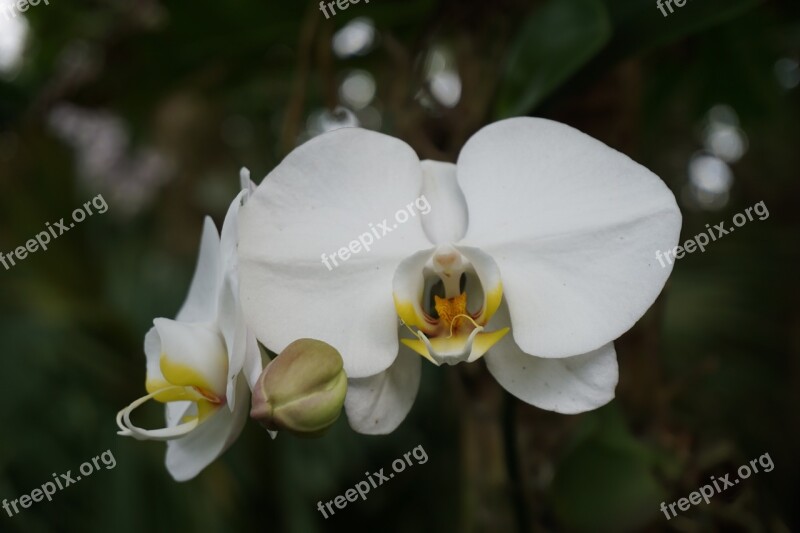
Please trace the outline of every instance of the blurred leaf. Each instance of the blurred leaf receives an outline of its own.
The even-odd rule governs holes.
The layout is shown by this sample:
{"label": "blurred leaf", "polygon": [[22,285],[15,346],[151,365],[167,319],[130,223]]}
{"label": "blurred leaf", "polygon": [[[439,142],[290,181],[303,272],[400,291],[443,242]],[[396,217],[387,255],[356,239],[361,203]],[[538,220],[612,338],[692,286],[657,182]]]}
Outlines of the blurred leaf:
{"label": "blurred leaf", "polygon": [[628,430],[623,414],[612,404],[593,413],[587,417],[588,428],[579,433],[580,442],[569,451],[558,467],[552,489],[555,511],[565,529],[580,531],[626,531],[641,526],[655,515],[664,496],[664,491],[657,481],[653,473],[657,464],[663,462],[661,455],[638,440]]}
{"label": "blurred leaf", "polygon": [[700,1],[688,0],[683,7],[672,6],[674,11],[671,15],[666,5],[666,0],[662,2],[667,13],[666,18],[653,0],[604,0],[615,29],[614,48],[617,56],[624,56],[658,46],[669,44],[689,35],[725,22],[741,14],[758,5],[761,0],[704,0]]}
{"label": "blurred leaf", "polygon": [[604,47],[611,35],[611,27],[606,9],[600,0],[551,0],[530,15],[523,25],[511,48],[501,84],[495,114],[500,118],[525,114],[536,106]]}

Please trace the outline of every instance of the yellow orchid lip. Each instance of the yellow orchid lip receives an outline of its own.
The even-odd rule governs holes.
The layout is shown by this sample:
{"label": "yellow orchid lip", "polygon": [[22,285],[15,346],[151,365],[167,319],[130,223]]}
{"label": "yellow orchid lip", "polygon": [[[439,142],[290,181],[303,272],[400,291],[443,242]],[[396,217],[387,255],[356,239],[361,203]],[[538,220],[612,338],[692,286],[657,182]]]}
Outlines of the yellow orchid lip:
{"label": "yellow orchid lip", "polygon": [[[495,308],[488,313],[484,308],[474,315],[467,311],[467,294],[465,292],[453,298],[442,298],[434,295],[434,306],[439,316],[438,320],[425,316],[426,329],[418,328],[416,332],[411,326],[419,324],[418,316],[414,314],[412,324],[407,323],[403,318],[413,306],[408,304],[398,308],[398,314],[404,324],[417,338],[413,339],[401,339],[402,343],[438,366],[445,362],[449,364],[455,364],[462,361],[473,362],[481,357],[510,331],[509,327],[490,332],[484,330],[485,324],[499,305],[491,305]],[[500,286],[494,293],[502,297],[502,290]],[[396,305],[399,300],[395,294]]]}
{"label": "yellow orchid lip", "polygon": [[481,357],[510,331],[509,327],[491,332],[485,332],[480,327],[473,330],[472,334],[449,337],[437,337],[429,339],[420,332],[417,339],[401,339],[402,343],[438,366],[443,362],[453,365],[463,360],[462,354],[469,353],[466,362],[473,362]]}
{"label": "yellow orchid lip", "polygon": [[[396,311],[402,323],[417,338],[400,340],[403,344],[437,365],[444,363],[453,364],[464,361],[471,362],[477,360],[508,333],[508,327],[495,331],[485,331],[485,327],[499,308],[503,297],[503,288],[498,267],[492,258],[479,249],[452,245],[440,245],[434,251],[420,252],[409,257],[399,265],[393,281],[393,298]],[[482,306],[472,313],[468,308],[468,292],[460,285],[464,273],[476,276],[483,293]],[[433,310],[429,313],[425,311],[424,301],[427,297],[425,276],[436,275],[444,289],[444,297],[434,294]]]}
{"label": "yellow orchid lip", "polygon": [[146,379],[145,387],[148,393],[154,394],[153,399],[159,402],[164,403],[179,401],[195,401],[205,400],[214,404],[226,403],[225,397],[214,392],[207,380],[197,371],[190,366],[172,361],[166,354],[162,352],[159,362],[160,369],[164,379],[150,377]]}
{"label": "yellow orchid lip", "polygon": [[409,327],[415,327],[429,334],[434,334],[436,330],[436,320],[417,310],[413,302],[407,300],[403,300],[395,293],[393,295],[396,313],[402,322]]}
{"label": "yellow orchid lip", "polygon": [[[126,407],[118,412],[116,419],[119,428],[118,435],[132,437],[138,440],[153,440],[166,441],[178,439],[188,434],[221,408],[226,403],[216,398],[209,399],[201,395],[200,399],[195,398],[190,400],[191,394],[187,392],[186,387],[171,385],[167,385],[136,400]],[[142,405],[153,399],[165,404],[174,401],[193,401],[195,413],[183,416],[176,426],[150,430],[138,427],[130,419],[132,412]],[[167,401],[159,400],[158,396],[171,398]]]}
{"label": "yellow orchid lip", "polygon": [[[139,440],[172,440],[185,436],[208,418],[226,403],[226,397],[215,394],[204,377],[190,366],[172,361],[166,354],[162,353],[159,361],[163,379],[148,377],[145,384],[148,394],[136,400],[119,412],[116,419],[119,429],[118,435],[134,437]],[[152,430],[143,429],[133,424],[130,418],[133,411],[151,399],[164,404],[175,402],[188,401],[193,403],[194,414],[184,415],[176,426]]]}

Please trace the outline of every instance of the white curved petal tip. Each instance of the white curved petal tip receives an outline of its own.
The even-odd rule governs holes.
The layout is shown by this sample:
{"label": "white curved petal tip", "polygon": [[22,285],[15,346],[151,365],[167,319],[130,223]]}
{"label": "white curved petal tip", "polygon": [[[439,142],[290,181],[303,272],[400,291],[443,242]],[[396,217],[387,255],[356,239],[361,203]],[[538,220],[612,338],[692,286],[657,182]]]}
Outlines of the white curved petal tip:
{"label": "white curved petal tip", "polygon": [[371,435],[381,435],[393,432],[407,416],[417,395],[421,376],[421,357],[403,346],[393,365],[389,369],[377,375],[366,378],[352,379],[348,380],[348,390],[345,402],[345,407],[350,427],[359,433]]}

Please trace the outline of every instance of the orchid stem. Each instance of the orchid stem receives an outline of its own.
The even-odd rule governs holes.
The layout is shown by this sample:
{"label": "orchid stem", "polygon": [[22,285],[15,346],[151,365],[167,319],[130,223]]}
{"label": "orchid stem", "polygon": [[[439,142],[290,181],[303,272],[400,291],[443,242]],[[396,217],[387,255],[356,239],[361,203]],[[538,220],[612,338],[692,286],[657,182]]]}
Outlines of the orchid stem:
{"label": "orchid stem", "polygon": [[525,502],[525,494],[519,461],[517,437],[518,438],[516,419],[517,401],[510,395],[505,393],[503,409],[503,425],[506,465],[511,486],[511,490],[518,529],[521,533],[531,531],[530,519]]}
{"label": "orchid stem", "polygon": [[456,389],[459,404],[464,406],[460,417],[462,494],[461,499],[461,526],[459,530],[468,533],[472,532],[493,531],[513,532],[518,530],[515,523],[515,514],[505,455],[504,435],[502,425],[502,392],[496,384],[487,379],[487,373],[478,367],[461,370]]}

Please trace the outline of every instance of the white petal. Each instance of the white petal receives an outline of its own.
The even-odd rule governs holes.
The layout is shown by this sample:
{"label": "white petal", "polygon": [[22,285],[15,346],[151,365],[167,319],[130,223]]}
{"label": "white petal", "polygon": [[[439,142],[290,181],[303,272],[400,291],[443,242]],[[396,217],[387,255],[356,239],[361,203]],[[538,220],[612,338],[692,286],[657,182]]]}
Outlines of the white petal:
{"label": "white petal", "polygon": [[250,179],[250,171],[245,166],[240,171],[240,188],[247,192],[247,196],[255,191],[257,185]]}
{"label": "white petal", "polygon": [[233,412],[226,408],[221,408],[186,437],[167,443],[166,467],[176,481],[186,481],[193,478],[218,457],[232,444],[241,432],[249,411],[249,392],[244,377],[238,381],[236,392],[238,408]]}
{"label": "white petal", "polygon": [[[381,134],[355,128],[345,128],[318,136],[295,149],[262,183],[240,211],[240,294],[248,324],[262,343],[277,353],[296,339],[308,337],[328,342],[343,354],[347,376],[358,378],[373,375],[388,368],[398,353],[397,320],[392,299],[392,277],[400,260],[429,245],[417,215],[400,224],[394,216],[418,198],[421,188],[421,168],[417,156],[405,143]],[[358,253],[347,251],[348,259],[336,258],[336,266],[330,256],[349,246]],[[385,220],[390,233],[376,227]],[[330,269],[323,264],[323,254],[327,255]]]}
{"label": "white petal", "polygon": [[146,380],[159,385],[157,388],[161,386],[165,386],[166,381],[160,369],[160,360],[162,351],[161,346],[161,341],[157,329],[153,325],[145,336],[144,347],[146,358]]}
{"label": "white petal", "polygon": [[237,252],[238,240],[238,222],[239,212],[245,197],[248,191],[241,191],[231,203],[225,217],[222,228],[219,249],[222,276],[229,276],[238,277],[236,273],[238,262]]}
{"label": "white petal", "polygon": [[224,396],[226,392],[227,376],[227,355],[222,337],[214,327],[200,324],[190,324],[162,318],[154,319],[154,324],[160,338],[162,351],[160,361],[160,369],[164,377],[173,385],[199,387],[210,391],[219,396]]}
{"label": "white petal", "polygon": [[349,379],[345,407],[350,426],[359,433],[372,435],[392,433],[405,418],[410,410],[418,391],[421,373],[421,357],[403,346],[394,363],[384,372],[367,378]]}
{"label": "white petal", "polygon": [[[489,371],[506,390],[524,402],[540,408],[565,414],[574,414],[598,408],[612,400],[618,379],[618,367],[613,342],[589,353],[558,359],[545,359],[526,354],[515,344],[511,336],[506,336],[484,356]],[[504,304],[497,314],[497,326],[508,322],[507,310]]]}
{"label": "white petal", "polygon": [[245,360],[242,373],[245,377],[251,392],[255,387],[258,379],[263,370],[264,366],[260,349],[256,338],[252,331],[248,329],[246,333],[246,341]]}
{"label": "white petal", "polygon": [[571,127],[544,119],[518,118],[498,122],[479,131],[466,143],[458,162],[458,178],[468,202],[470,222],[463,244],[478,247],[491,256],[499,266],[512,321],[514,339],[525,352],[545,357],[565,357],[594,350],[620,336],[640,318],[660,293],[672,267],[661,268],[654,252],[673,248],[678,243],[681,216],[672,193],[657,176],[625,156]]}
{"label": "white petal", "polygon": [[196,267],[187,298],[175,319],[184,322],[205,322],[214,320],[217,313],[218,295],[221,279],[220,248],[220,239],[212,219],[207,216],[204,222],[200,246]]}
{"label": "white petal", "polygon": [[[238,299],[238,280],[230,276],[226,276],[220,295],[218,326],[223,337],[228,357],[227,386],[227,396],[235,398],[233,394],[237,379],[244,366],[247,346],[246,341],[246,325],[243,312]],[[235,399],[229,406],[232,410],[235,406]]]}
{"label": "white petal", "polygon": [[165,409],[166,427],[172,427],[176,426],[194,404],[194,402],[188,401],[176,401],[165,404]]}
{"label": "white petal", "polygon": [[422,225],[429,240],[435,244],[445,244],[454,243],[462,239],[467,230],[468,219],[467,204],[456,178],[456,166],[450,163],[426,160],[421,162],[423,173],[423,183],[421,199],[427,200],[429,212],[422,216]]}
{"label": "white petal", "polygon": [[[222,285],[219,294],[219,299],[217,323],[225,341],[229,359],[228,366],[228,397],[235,398],[234,391],[237,378],[245,362],[246,340],[246,327],[239,299],[238,262],[237,248],[238,244],[238,214],[241,206],[248,192],[243,189],[231,204],[225,218],[221,233],[220,251],[222,268]],[[228,405],[230,409],[235,409],[235,399]]]}

